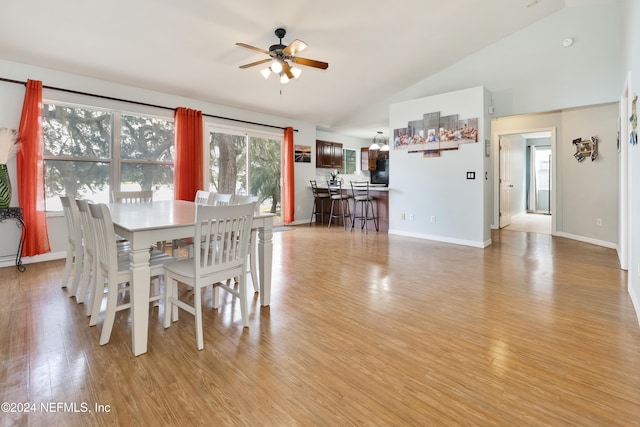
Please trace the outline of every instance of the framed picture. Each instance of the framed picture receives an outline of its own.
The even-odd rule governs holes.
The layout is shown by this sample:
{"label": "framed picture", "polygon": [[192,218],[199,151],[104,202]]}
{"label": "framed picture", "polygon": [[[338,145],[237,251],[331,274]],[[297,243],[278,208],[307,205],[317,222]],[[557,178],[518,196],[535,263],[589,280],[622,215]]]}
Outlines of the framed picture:
{"label": "framed picture", "polygon": [[311,146],[299,145],[294,145],[294,156],[295,162],[310,163],[311,161]]}

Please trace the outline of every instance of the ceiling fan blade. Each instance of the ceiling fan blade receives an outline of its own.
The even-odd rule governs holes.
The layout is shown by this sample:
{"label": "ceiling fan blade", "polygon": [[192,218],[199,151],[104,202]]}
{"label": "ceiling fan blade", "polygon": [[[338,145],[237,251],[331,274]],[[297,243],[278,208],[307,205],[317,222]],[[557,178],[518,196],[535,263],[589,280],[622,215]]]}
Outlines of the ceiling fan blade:
{"label": "ceiling fan blade", "polygon": [[318,68],[323,69],[327,69],[329,64],[325,62],[304,58],[298,57],[294,57],[290,59],[295,63],[302,65]]}
{"label": "ceiling fan blade", "polygon": [[270,54],[269,51],[259,48],[243,43],[236,43],[236,45],[242,47],[260,52],[264,53],[268,55]]}
{"label": "ceiling fan blade", "polygon": [[283,64],[283,71],[287,76],[290,79],[294,79],[295,77],[291,70],[291,68],[288,63],[289,62],[284,61]]}
{"label": "ceiling fan blade", "polygon": [[267,59],[265,59],[247,64],[239,66],[239,68],[243,69],[251,67],[265,63],[272,61],[271,57]]}
{"label": "ceiling fan blade", "polygon": [[295,55],[303,50],[307,47],[306,43],[298,39],[296,39],[290,44],[284,48],[283,53],[290,55]]}

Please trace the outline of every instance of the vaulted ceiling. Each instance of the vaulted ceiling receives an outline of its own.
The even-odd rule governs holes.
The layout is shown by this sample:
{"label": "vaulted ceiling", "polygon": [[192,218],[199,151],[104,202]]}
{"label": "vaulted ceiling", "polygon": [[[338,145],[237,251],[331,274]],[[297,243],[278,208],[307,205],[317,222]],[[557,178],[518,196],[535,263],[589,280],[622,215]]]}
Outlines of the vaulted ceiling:
{"label": "vaulted ceiling", "polygon": [[[25,1],[4,1],[1,8],[4,19],[0,29],[0,58],[133,86],[197,99],[227,106],[314,123],[321,128],[368,137],[389,119],[380,115],[355,123],[351,119],[368,106],[390,96],[566,6],[564,0],[403,0],[372,2],[368,0],[285,0],[263,1],[146,0],[98,2],[94,0],[68,0],[62,1],[29,0]],[[279,26],[288,30],[283,45],[301,38],[308,46],[301,56],[328,62],[327,71],[304,67],[300,78],[283,86],[274,76],[266,80],[259,73],[260,67],[240,69],[240,65],[266,58],[265,54],[235,46],[239,42],[266,49],[278,41],[273,32]]]}

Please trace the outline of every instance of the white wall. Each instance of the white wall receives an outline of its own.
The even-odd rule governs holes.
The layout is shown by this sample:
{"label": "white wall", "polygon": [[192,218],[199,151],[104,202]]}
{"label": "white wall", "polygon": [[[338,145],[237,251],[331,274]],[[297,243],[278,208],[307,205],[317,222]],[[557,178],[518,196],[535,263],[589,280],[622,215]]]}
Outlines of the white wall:
{"label": "white wall", "polygon": [[[519,31],[408,87],[404,90],[353,115],[355,120],[366,122],[386,116],[390,104],[481,85],[491,92],[495,110],[494,117],[499,117],[548,111],[618,101],[624,76],[620,73],[623,51],[623,2],[619,0],[599,1],[573,1],[565,8]],[[564,48],[561,41],[572,36],[576,42],[569,48]],[[637,9],[629,13],[624,13],[628,20],[637,15]]]}
{"label": "white wall", "polygon": [[[438,112],[443,116],[457,114],[459,119],[478,118],[479,143],[461,144],[458,150],[442,151],[440,157],[424,158],[421,153],[410,153],[405,149],[390,149],[389,233],[400,234],[479,247],[483,247],[490,243],[488,238],[490,231],[485,216],[485,194],[484,175],[486,170],[484,136],[486,131],[484,111],[486,92],[482,86],[390,105],[390,136],[394,129],[407,127],[407,122],[421,119],[425,113]],[[466,175],[468,171],[475,172],[476,180],[467,180]],[[433,215],[435,222],[430,221]]]}
{"label": "white wall", "polygon": [[[573,109],[563,112],[563,139],[559,140],[562,150],[558,165],[562,168],[563,184],[561,188],[561,203],[564,214],[560,230],[570,236],[582,236],[604,242],[610,242],[614,248],[618,238],[618,195],[616,189],[618,184],[617,131],[618,105],[614,103],[590,108]],[[594,162],[588,159],[578,163],[573,156],[576,150],[571,141],[576,138],[588,139],[593,135],[599,138],[598,157]],[[596,226],[597,218],[602,219],[602,227]]]}
{"label": "white wall", "polygon": [[[181,106],[200,110],[205,114],[267,124],[282,127],[291,126],[298,130],[294,135],[294,144],[309,145],[315,153],[316,128],[314,124],[240,110],[194,99],[140,89],[42,68],[0,60],[1,77],[21,81],[29,79],[41,80],[45,86],[57,87],[173,108]],[[0,81],[0,126],[18,129],[25,89],[23,85]],[[303,221],[310,216],[312,198],[307,186],[309,180],[314,178],[315,174],[314,166],[307,163],[295,163],[294,172],[296,177],[295,196],[295,221]],[[61,216],[47,218],[52,253],[32,260],[26,259],[25,263],[59,257],[65,250],[66,232],[64,222]],[[14,261],[3,256],[16,252],[16,239],[18,235],[15,227],[8,222],[0,225],[0,230],[4,237],[0,241],[0,267],[11,265]],[[63,100],[93,105],[100,100],[53,90],[43,89],[43,98],[51,100]],[[12,205],[18,205],[18,193],[15,164],[15,159],[8,164],[13,186]],[[102,101],[116,108],[127,110],[132,104],[109,101]],[[204,117],[204,121],[218,124],[233,125],[235,122]],[[173,115],[171,110],[147,108],[155,114]],[[261,128],[272,131],[272,128]]]}

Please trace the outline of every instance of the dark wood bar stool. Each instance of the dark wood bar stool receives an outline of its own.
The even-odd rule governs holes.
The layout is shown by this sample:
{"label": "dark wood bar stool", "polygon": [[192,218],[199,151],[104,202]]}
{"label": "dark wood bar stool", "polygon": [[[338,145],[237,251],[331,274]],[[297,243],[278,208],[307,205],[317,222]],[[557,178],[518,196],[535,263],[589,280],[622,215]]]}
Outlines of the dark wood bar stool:
{"label": "dark wood bar stool", "polygon": [[[354,201],[353,216],[351,223],[351,230],[353,230],[356,220],[361,220],[361,228],[364,228],[368,234],[368,221],[373,220],[376,230],[379,231],[378,223],[374,209],[373,201],[375,201],[375,197],[371,196],[369,192],[369,181],[350,181]],[[361,214],[357,215],[359,203],[361,207]],[[369,214],[369,207],[371,211]]]}
{"label": "dark wood bar stool", "polygon": [[[342,219],[343,225],[346,231],[346,219],[352,220],[349,207],[349,202],[350,196],[347,194],[342,192],[342,181],[332,182],[327,182],[329,194],[331,199],[331,207],[328,227],[329,229],[333,220],[338,218]],[[336,209],[336,204],[339,204],[338,209]]]}
{"label": "dark wood bar stool", "polygon": [[[324,205],[324,201],[329,199],[330,196],[328,192],[318,188],[316,180],[310,180],[313,196],[314,198],[312,212],[310,220],[310,226],[315,216],[317,223],[317,216],[320,215],[321,217],[321,223],[324,224],[324,216],[325,210]],[[320,202],[320,210],[318,210],[318,202]]]}

